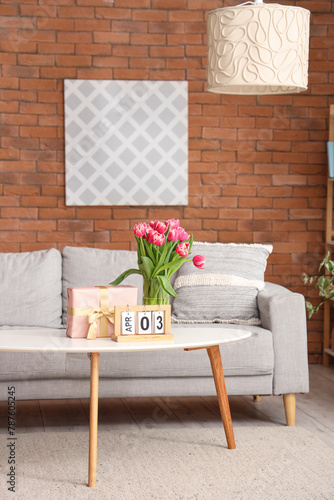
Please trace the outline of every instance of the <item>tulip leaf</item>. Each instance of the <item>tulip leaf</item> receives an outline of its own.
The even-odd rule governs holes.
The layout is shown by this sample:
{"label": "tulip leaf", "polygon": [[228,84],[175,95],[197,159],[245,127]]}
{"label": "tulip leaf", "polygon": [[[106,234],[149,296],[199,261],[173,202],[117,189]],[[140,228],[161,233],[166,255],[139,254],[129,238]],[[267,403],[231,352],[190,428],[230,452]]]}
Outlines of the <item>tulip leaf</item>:
{"label": "tulip leaf", "polygon": [[154,266],[151,259],[148,257],[142,257],[142,263],[139,267],[143,266],[144,269],[147,276],[147,279],[151,279],[154,271]]}
{"label": "tulip leaf", "polygon": [[[163,249],[159,258],[159,260],[157,264],[156,269],[157,270],[164,264],[167,252],[167,245],[165,245],[164,244]],[[157,274],[159,273],[154,273]]]}
{"label": "tulip leaf", "polygon": [[189,242],[189,253],[190,253],[193,243],[193,234],[191,234]]}
{"label": "tulip leaf", "polygon": [[109,285],[115,286],[122,282],[122,281],[130,275],[133,274],[138,274],[142,275],[142,273],[140,270],[136,269],[130,269],[124,272],[116,278],[113,282],[109,283]]}
{"label": "tulip leaf", "polygon": [[167,250],[167,246],[164,246],[163,250],[159,258],[158,264],[153,272],[152,277],[152,279],[157,277],[158,274],[163,270],[165,270],[170,263],[164,264],[166,258]]}
{"label": "tulip leaf", "polygon": [[169,263],[170,261],[170,257],[172,253],[175,249],[177,245],[177,242],[170,241],[170,243],[169,241],[170,247],[168,253],[165,260],[165,264]]}
{"label": "tulip leaf", "polygon": [[173,288],[172,287],[167,277],[165,276],[158,275],[157,278],[163,289],[170,295],[174,297],[177,297],[177,295]]}
{"label": "tulip leaf", "polygon": [[170,267],[170,268],[167,275],[168,277],[168,278],[178,270],[186,259],[184,257],[182,260],[178,261],[174,261],[174,265]]}
{"label": "tulip leaf", "polygon": [[[154,273],[153,278],[155,277],[159,277],[156,275],[162,271],[163,271],[172,267],[174,267],[174,265],[180,263],[180,264],[178,267],[185,261],[185,258],[178,256],[178,258],[167,263],[159,268],[158,267]],[[182,259],[182,261],[179,260]]]}
{"label": "tulip leaf", "polygon": [[151,244],[146,240],[148,239],[143,239],[144,242],[144,246],[147,253],[152,261],[152,263],[156,263],[156,260],[152,250],[152,244]]}
{"label": "tulip leaf", "polygon": [[165,233],[165,240],[167,243],[168,239],[168,235],[170,231],[170,226],[169,224]]}
{"label": "tulip leaf", "polygon": [[142,256],[146,256],[145,246],[143,242],[143,238],[141,237],[137,237],[135,234],[135,236],[137,243],[137,257],[138,267],[141,262],[141,258]]}

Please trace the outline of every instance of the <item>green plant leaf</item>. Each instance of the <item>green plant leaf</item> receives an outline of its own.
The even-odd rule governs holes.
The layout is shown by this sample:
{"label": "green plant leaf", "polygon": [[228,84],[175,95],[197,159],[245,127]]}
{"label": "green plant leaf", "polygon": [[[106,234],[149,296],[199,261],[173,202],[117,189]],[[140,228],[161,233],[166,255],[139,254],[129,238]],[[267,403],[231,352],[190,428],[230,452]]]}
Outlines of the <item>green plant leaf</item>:
{"label": "green plant leaf", "polygon": [[308,313],[308,317],[311,318],[313,314],[316,314],[320,308],[326,301],[334,298],[334,261],[330,260],[330,252],[328,251],[326,255],[323,259],[319,266],[319,271],[324,268],[323,274],[308,275],[304,272],[302,276],[305,285],[309,284],[310,285],[317,279],[315,286],[319,293],[319,296],[324,299],[320,303],[313,307],[310,302],[306,301],[306,309]]}
{"label": "green plant leaf", "polygon": [[326,277],[324,281],[323,287],[326,289],[328,288],[329,284],[329,279]]}
{"label": "green plant leaf", "polygon": [[176,247],[177,242],[170,241],[172,242],[168,242],[169,248],[168,252],[165,259],[165,264],[169,263],[170,261],[170,257],[173,251]]}
{"label": "green plant leaf", "polygon": [[318,280],[316,286],[322,293],[324,289],[328,287],[329,283],[329,281],[326,276],[320,276]]}
{"label": "green plant leaf", "polygon": [[167,228],[167,230],[165,234],[165,240],[167,243],[168,239],[168,235],[170,231],[171,228],[170,224]]}
{"label": "green plant leaf", "polygon": [[138,266],[141,271],[144,281],[145,280],[149,279],[147,275],[145,265],[142,263],[140,263],[139,266]]}
{"label": "green plant leaf", "polygon": [[158,268],[164,264],[167,252],[168,249],[166,244],[162,247],[162,251],[158,261],[157,268]]}
{"label": "green plant leaf", "polygon": [[193,243],[193,234],[191,234],[189,242],[189,253],[190,253]]}
{"label": "green plant leaf", "polygon": [[166,258],[167,250],[167,246],[165,245],[159,258],[158,264],[157,265],[152,275],[152,279],[157,277],[157,276],[162,270],[166,269],[166,265],[169,266],[167,265],[169,264],[164,264]]}
{"label": "green plant leaf", "polygon": [[330,262],[332,265],[333,263],[334,262],[330,261],[330,251],[328,251],[326,255],[322,261],[319,266],[319,270],[323,267],[325,267],[325,269],[328,269],[328,263]]}
{"label": "green plant leaf", "polygon": [[152,244],[151,244],[145,239],[143,239],[144,245],[146,252],[151,259],[154,265],[155,263],[156,265],[156,259],[153,252],[152,248]]}
{"label": "green plant leaf", "polygon": [[148,279],[151,279],[154,271],[154,266],[151,259],[148,257],[142,257],[142,265],[144,266],[146,274]]}
{"label": "green plant leaf", "polygon": [[137,237],[135,234],[135,236],[137,243],[137,257],[138,267],[141,262],[141,258],[142,256],[146,256],[146,253],[142,237]]}
{"label": "green plant leaf", "polygon": [[[175,263],[179,262],[179,259],[182,259],[182,262],[180,263],[184,262],[185,258],[179,257],[176,259],[171,261],[164,265],[160,267],[158,271],[159,273],[167,269],[170,269],[173,265],[174,267]],[[154,277],[158,277],[156,272]]]}
{"label": "green plant leaf", "polygon": [[173,288],[172,287],[167,277],[165,276],[158,275],[157,278],[163,289],[170,295],[174,297],[177,297],[177,295]]}
{"label": "green plant leaf", "polygon": [[309,318],[311,317],[314,311],[314,309],[311,303],[307,301],[306,302],[306,310],[307,310],[309,314]]}
{"label": "green plant leaf", "polygon": [[122,282],[122,281],[130,275],[133,274],[141,274],[142,276],[142,272],[138,269],[130,269],[124,272],[116,278],[113,282],[109,283],[109,285],[115,286]]}
{"label": "green plant leaf", "polygon": [[186,260],[186,258],[182,258],[182,259],[183,260],[174,262],[174,263],[170,268],[167,274],[168,278],[178,270]]}
{"label": "green plant leaf", "polygon": [[141,258],[140,249],[140,238],[135,235],[134,235],[136,240],[137,246],[137,261],[139,265],[140,256]]}

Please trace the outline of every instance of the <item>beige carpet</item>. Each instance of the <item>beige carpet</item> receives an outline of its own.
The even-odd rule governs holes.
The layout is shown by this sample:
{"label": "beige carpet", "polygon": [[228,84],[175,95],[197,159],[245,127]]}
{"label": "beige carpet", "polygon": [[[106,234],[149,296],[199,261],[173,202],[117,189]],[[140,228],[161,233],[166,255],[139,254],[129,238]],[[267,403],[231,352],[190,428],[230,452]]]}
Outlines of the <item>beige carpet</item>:
{"label": "beige carpet", "polygon": [[5,435],[0,435],[1,465],[0,498],[20,500],[84,500],[88,499],[109,500],[306,500],[334,500],[334,450],[302,428],[290,428],[282,426],[262,427],[239,427],[235,429],[237,450],[227,450],[223,429],[174,429],[99,432],[98,465],[98,482],[96,488],[87,488],[88,433],[78,432],[17,434],[16,449],[16,493],[7,492],[6,475],[9,471],[7,445],[9,441]]}

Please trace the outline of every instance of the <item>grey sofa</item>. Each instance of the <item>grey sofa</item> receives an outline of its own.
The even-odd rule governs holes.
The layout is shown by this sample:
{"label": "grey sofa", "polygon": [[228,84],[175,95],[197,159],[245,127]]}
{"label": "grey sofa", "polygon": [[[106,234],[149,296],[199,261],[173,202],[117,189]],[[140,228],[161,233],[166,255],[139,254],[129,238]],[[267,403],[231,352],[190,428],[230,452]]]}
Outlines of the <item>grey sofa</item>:
{"label": "grey sofa", "polygon": [[[307,336],[304,297],[277,285],[266,283],[264,289],[257,295],[257,301],[261,326],[227,324],[226,328],[245,328],[253,333],[249,339],[224,345],[221,351],[228,395],[283,395],[289,425],[293,425],[295,408],[295,394],[308,392]],[[46,251],[21,254],[0,254],[0,344],[2,330],[22,328],[35,329],[63,329],[65,336],[66,312],[66,290],[68,286],[83,286],[106,285],[125,269],[137,266],[137,255],[135,251],[115,251],[96,249],[66,247],[62,253],[54,249]],[[151,352],[106,354],[100,356],[100,397],[118,397],[210,395],[216,394],[208,357],[202,349],[189,353],[177,350],[173,352]],[[17,399],[46,399],[85,398],[89,396],[89,360],[84,354],[43,353],[0,353],[0,400],[7,400],[7,386],[15,385]],[[136,275],[128,278],[124,283],[142,288],[141,276]],[[207,328],[218,328],[220,324],[210,323]],[[195,328],[195,324],[187,324],[182,327]]]}

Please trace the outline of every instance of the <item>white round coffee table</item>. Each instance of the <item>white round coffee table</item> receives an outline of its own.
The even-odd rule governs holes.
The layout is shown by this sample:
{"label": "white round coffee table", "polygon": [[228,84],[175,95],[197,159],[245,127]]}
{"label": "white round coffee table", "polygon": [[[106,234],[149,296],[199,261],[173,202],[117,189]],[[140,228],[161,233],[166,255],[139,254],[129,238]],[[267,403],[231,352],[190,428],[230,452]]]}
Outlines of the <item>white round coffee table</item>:
{"label": "white round coffee table", "polygon": [[183,349],[189,351],[206,348],[211,364],[219,405],[227,442],[229,449],[235,449],[235,443],[232,423],[225,383],[219,345],[230,342],[243,340],[251,336],[251,332],[240,329],[231,329],[222,327],[212,328],[203,327],[186,328],[171,325],[174,336],[174,341],[162,342],[134,342],[120,343],[112,341],[108,338],[92,340],[82,339],[73,339],[66,337],[65,330],[51,329],[19,329],[1,330],[0,351],[23,352],[52,352],[87,353],[91,359],[90,372],[90,417],[89,440],[89,461],[88,486],[96,486],[97,442],[98,416],[99,352],[128,352]]}

